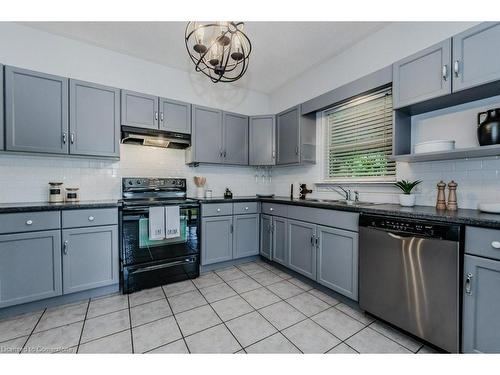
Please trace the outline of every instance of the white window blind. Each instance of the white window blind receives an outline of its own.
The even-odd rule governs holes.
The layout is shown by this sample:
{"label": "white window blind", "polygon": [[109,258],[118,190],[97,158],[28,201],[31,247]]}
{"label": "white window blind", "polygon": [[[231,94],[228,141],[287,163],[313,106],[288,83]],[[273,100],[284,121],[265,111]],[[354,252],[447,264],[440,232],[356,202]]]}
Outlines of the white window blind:
{"label": "white window blind", "polygon": [[326,122],[326,147],[325,180],[330,181],[362,182],[379,181],[393,181],[395,177],[395,162],[388,159],[392,152],[392,92],[389,87],[361,97],[333,108],[325,112]]}

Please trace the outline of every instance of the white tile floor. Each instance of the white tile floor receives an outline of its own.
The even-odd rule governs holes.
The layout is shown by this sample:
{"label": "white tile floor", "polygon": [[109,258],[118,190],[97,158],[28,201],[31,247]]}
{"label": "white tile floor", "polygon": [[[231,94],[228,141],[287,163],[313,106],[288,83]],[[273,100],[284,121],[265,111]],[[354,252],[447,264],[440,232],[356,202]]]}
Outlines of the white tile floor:
{"label": "white tile floor", "polygon": [[331,295],[313,287],[313,283],[305,282],[265,262],[256,261],[209,272],[196,279],[163,286],[128,295],[114,295],[0,320],[0,353],[228,353],[244,352],[249,353],[430,353],[432,349],[388,326],[339,301]]}

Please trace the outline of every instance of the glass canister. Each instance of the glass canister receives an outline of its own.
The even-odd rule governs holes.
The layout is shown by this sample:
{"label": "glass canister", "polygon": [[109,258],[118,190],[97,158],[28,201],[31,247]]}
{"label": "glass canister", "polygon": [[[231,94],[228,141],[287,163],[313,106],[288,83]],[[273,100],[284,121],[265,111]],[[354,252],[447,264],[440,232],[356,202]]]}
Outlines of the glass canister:
{"label": "glass canister", "polygon": [[71,188],[69,187],[64,190],[66,190],[65,199],[66,202],[78,202],[80,197],[79,188],[73,187]]}
{"label": "glass canister", "polygon": [[63,182],[49,182],[49,202],[52,203],[57,203],[62,202],[64,201],[63,186]]}

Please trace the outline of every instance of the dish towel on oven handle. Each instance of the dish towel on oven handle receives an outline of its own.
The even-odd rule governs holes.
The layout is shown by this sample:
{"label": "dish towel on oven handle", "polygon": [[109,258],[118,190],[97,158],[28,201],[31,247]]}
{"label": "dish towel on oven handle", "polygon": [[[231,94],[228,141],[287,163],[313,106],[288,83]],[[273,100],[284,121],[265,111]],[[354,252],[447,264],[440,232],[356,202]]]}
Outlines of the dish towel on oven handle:
{"label": "dish towel on oven handle", "polygon": [[165,221],[165,207],[151,206],[153,207],[149,207],[149,240],[160,240],[164,239],[166,234],[165,232],[166,228]]}
{"label": "dish towel on oven handle", "polygon": [[178,237],[181,235],[180,230],[180,206],[166,206],[165,209],[165,238],[169,239]]}

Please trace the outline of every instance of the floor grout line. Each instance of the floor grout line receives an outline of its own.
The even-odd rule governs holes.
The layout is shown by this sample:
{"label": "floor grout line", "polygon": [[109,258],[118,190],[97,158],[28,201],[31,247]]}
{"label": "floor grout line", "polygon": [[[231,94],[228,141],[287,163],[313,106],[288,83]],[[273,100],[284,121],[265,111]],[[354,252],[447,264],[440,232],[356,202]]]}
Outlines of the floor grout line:
{"label": "floor grout line", "polygon": [[132,354],[136,353],[135,352],[133,337],[133,331],[131,315],[130,302],[130,295],[127,295],[128,310],[129,320],[130,333],[131,343]]}
{"label": "floor grout line", "polygon": [[30,333],[28,337],[24,343],[19,353],[23,353],[22,352],[26,346],[26,345],[33,334],[37,326],[44,315],[47,309],[48,308],[45,308],[40,316],[37,321]]}
{"label": "floor grout line", "polygon": [[76,353],[78,353],[81,342],[82,336],[83,336],[83,332],[85,327],[86,319],[88,312],[90,304],[90,298],[89,298],[87,303],[87,307],[85,313],[85,315],[83,321],[82,327],[79,338],[78,342],[77,347]]}
{"label": "floor grout line", "polygon": [[[161,288],[167,302],[171,311],[180,333],[183,341],[188,351],[188,353],[191,353],[190,348],[189,348],[185,339],[184,333],[183,333],[181,328],[177,320],[176,314],[173,312],[172,307],[169,301],[163,288]],[[169,344],[165,344],[154,349],[156,349],[160,347]]]}

